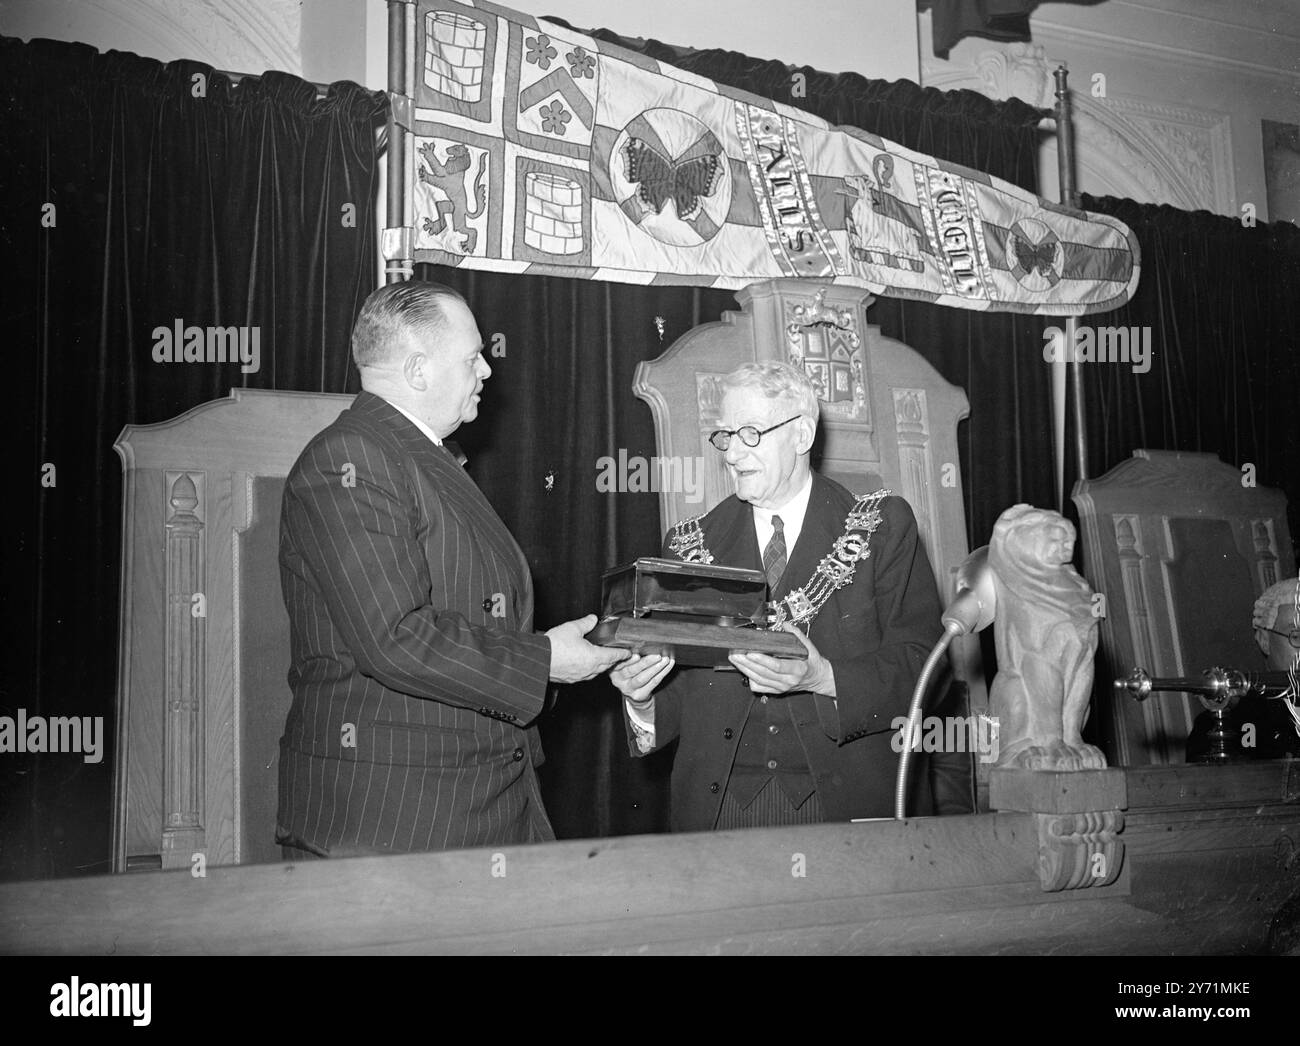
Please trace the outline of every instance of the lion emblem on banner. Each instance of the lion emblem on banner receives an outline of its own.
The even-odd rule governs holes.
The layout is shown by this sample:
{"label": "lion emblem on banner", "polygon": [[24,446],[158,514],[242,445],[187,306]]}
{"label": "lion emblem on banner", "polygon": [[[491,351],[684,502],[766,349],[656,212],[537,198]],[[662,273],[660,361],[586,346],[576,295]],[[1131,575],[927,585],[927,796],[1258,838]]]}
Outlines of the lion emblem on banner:
{"label": "lion emblem on banner", "polygon": [[[468,146],[462,143],[450,143],[447,147],[445,160],[439,160],[436,149],[437,141],[427,141],[417,149],[421,160],[417,180],[424,192],[417,195],[417,213],[425,214],[418,226],[422,233],[433,239],[437,246],[452,254],[474,255],[478,242],[478,230],[469,223],[482,216],[486,208],[486,189],[485,178],[488,160],[487,151],[480,152],[472,183],[467,183],[473,162]],[[472,191],[475,205],[469,205]]]}

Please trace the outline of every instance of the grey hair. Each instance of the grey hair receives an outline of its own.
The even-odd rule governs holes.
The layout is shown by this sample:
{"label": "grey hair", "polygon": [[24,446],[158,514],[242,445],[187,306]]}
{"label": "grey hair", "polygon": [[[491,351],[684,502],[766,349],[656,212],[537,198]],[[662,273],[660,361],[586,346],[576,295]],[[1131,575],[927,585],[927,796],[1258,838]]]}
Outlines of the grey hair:
{"label": "grey hair", "polygon": [[756,390],[768,398],[785,400],[796,411],[816,425],[820,416],[820,410],[814,386],[803,369],[784,362],[744,363],[719,380],[721,394],[746,388]]}
{"label": "grey hair", "polygon": [[410,332],[420,333],[436,341],[446,326],[445,303],[454,300],[465,304],[464,298],[452,288],[434,282],[410,280],[385,285],[371,293],[364,302],[353,327],[351,342],[353,359],[358,368],[392,363],[405,344],[405,337]]}
{"label": "grey hair", "polygon": [[[1257,644],[1267,654],[1269,647],[1269,634],[1267,630],[1275,627],[1279,611],[1283,607],[1294,608],[1297,588],[1300,584],[1300,578],[1287,578],[1273,584],[1258,597],[1253,606],[1252,624]],[[1300,627],[1300,619],[1296,619],[1293,627]]]}

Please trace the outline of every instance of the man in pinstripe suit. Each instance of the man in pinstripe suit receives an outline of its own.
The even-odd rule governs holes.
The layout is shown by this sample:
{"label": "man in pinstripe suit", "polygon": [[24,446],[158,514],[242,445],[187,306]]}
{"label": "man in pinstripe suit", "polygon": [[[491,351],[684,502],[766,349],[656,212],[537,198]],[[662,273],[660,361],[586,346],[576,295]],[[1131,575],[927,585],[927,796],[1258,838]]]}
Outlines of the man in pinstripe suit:
{"label": "man in pinstripe suit", "polygon": [[534,723],[545,705],[549,683],[588,680],[628,654],[592,645],[582,638],[597,622],[594,614],[538,634],[533,629],[533,593],[527,563],[516,542],[444,440],[462,423],[474,419],[484,380],[491,374],[474,317],[460,295],[437,284],[411,281],[384,286],[366,299],[353,330],[352,349],[363,389],[350,408],[309,443],[287,477],[282,507],[279,561],[283,593],[291,624],[293,701],[280,746],[278,840],[289,858],[391,853],[553,840],[534,769],[543,759]]}

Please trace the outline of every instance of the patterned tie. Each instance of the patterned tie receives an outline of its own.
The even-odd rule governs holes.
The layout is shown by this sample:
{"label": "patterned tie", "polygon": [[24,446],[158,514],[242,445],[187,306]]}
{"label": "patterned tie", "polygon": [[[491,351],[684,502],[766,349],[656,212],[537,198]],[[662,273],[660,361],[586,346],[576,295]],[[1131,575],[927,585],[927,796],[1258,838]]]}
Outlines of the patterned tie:
{"label": "patterned tie", "polygon": [[783,523],[779,516],[772,516],[773,534],[763,554],[763,564],[769,583],[769,593],[774,593],[787,565],[787,552],[783,530]]}

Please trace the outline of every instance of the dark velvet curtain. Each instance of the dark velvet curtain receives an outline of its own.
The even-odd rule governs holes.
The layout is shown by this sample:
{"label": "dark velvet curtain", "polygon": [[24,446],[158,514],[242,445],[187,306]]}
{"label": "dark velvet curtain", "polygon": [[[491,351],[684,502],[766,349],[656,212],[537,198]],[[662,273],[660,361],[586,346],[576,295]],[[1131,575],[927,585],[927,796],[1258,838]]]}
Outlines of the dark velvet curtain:
{"label": "dark velvet curtain", "polygon": [[1237,219],[1112,198],[1083,196],[1082,207],[1121,219],[1135,232],[1141,248],[1143,272],[1134,298],[1124,307],[1094,319],[1097,324],[1150,331],[1150,369],[1143,374],[1124,364],[1083,367],[1089,471],[1096,477],[1128,458],[1136,448],[1210,452],[1237,468],[1253,465],[1256,485],[1277,487],[1286,492],[1292,538],[1300,537],[1300,313],[1300,229],[1287,221],[1246,227]]}
{"label": "dark velvet curtain", "polygon": [[[538,628],[599,609],[600,574],[606,567],[658,552],[661,534],[656,493],[598,493],[595,482],[600,458],[656,453],[650,410],[630,392],[636,363],[657,357],[688,329],[738,307],[729,291],[631,286],[535,276],[526,278],[419,265],[417,276],[447,282],[465,293],[491,346],[494,334],[504,335],[505,356],[495,357],[479,420],[457,433],[470,458],[469,469],[526,550],[538,591]],[[1053,503],[1048,367],[1041,359],[1043,320],[945,309],[919,303],[880,299],[868,315],[886,334],[908,342],[971,398],[972,420],[962,425],[962,468],[972,541],[983,544],[1001,510],[1018,501]],[[806,97],[791,97],[791,67],[721,51],[689,52],[653,42],[628,41],[598,30],[596,38],[630,47],[704,77],[806,109],[833,123],[860,127],[913,149],[973,167],[1033,190],[1040,112],[1018,102],[996,103],[972,92],[951,93],[805,69]],[[604,678],[562,690],[556,713],[541,725],[549,761],[542,774],[548,810],[561,838],[666,830],[668,756],[632,760],[626,749],[617,693]]]}
{"label": "dark velvet curtain", "polygon": [[[376,132],[386,112],[385,97],[342,82],[320,100],[311,84],[277,72],[235,84],[205,64],[162,63],[119,52],[100,54],[86,45],[0,38],[0,197],[7,203],[0,223],[6,290],[1,308],[14,386],[3,424],[13,470],[4,514],[5,662],[0,715],[104,716],[104,753],[97,765],[69,755],[5,755],[0,762],[0,877],[23,878],[107,872],[110,835],[121,508],[121,466],[111,446],[125,424],[163,421],[239,386],[339,392],[357,388],[347,355],[347,335],[359,304],[378,282],[375,240]],[[154,362],[154,329],[182,325],[259,328],[260,367],[246,374],[239,364]]]}

